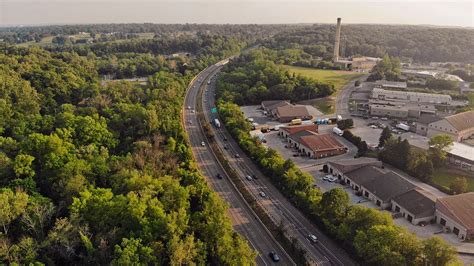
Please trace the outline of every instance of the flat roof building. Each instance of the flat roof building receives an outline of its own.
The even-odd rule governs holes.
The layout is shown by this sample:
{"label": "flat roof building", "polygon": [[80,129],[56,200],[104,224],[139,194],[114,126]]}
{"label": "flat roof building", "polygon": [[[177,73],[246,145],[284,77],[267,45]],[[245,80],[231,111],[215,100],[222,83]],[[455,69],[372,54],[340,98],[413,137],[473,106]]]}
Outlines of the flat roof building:
{"label": "flat roof building", "polygon": [[405,82],[387,81],[385,80],[379,80],[375,82],[377,88],[388,89],[400,89],[404,90],[407,89],[407,83]]}
{"label": "flat roof building", "polygon": [[441,94],[421,93],[417,92],[397,91],[387,90],[379,88],[374,88],[372,92],[372,98],[374,99],[390,101],[402,101],[416,103],[420,103],[443,104],[451,104],[452,100],[451,96],[447,95]]}
{"label": "flat roof building", "polygon": [[380,102],[382,101],[371,101],[369,104],[369,111],[370,115],[377,116],[384,116],[398,118],[417,118],[422,116],[422,114],[436,114],[436,109],[433,105],[419,104],[408,103],[400,102],[395,102],[391,103],[386,101]]}

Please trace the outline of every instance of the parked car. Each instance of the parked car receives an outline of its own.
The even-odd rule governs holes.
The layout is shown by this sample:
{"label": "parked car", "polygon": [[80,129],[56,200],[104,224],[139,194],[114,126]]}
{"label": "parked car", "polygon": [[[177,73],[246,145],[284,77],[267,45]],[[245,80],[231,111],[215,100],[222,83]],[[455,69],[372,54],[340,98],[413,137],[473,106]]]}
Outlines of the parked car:
{"label": "parked car", "polygon": [[299,155],[300,154],[297,153],[293,154],[293,157],[299,157]]}
{"label": "parked car", "polygon": [[205,146],[205,142],[203,140],[201,143],[201,146]]}
{"label": "parked car", "polygon": [[309,234],[308,237],[309,240],[314,243],[317,243],[318,239],[315,235],[311,234]]}
{"label": "parked car", "polygon": [[388,121],[388,118],[386,117],[382,117],[381,120],[386,121]]}
{"label": "parked car", "polygon": [[327,175],[322,178],[324,181],[328,181],[330,177],[331,179],[332,176],[331,175]]}
{"label": "parked car", "polygon": [[330,182],[334,182],[338,179],[336,177],[332,176],[328,178],[328,181]]}
{"label": "parked car", "polygon": [[371,125],[370,128],[377,129],[375,128],[379,128],[375,125]]}
{"label": "parked car", "polygon": [[266,197],[266,194],[262,191],[258,193],[260,194],[259,195],[264,198]]}
{"label": "parked car", "polygon": [[280,259],[278,255],[277,256],[276,252],[273,251],[269,253],[270,258],[275,262],[281,261],[280,260]]}

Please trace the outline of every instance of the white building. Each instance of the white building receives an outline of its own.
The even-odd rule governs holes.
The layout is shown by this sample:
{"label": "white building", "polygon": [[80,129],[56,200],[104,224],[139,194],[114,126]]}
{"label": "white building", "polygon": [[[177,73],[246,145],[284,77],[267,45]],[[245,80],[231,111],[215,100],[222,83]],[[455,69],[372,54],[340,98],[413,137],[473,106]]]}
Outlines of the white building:
{"label": "white building", "polygon": [[441,120],[433,122],[428,125],[428,129],[427,136],[431,137],[438,134],[445,134],[449,135],[456,141],[460,142],[473,136],[474,134],[474,111],[470,111],[448,116]]}
{"label": "white building", "polygon": [[379,88],[374,88],[372,92],[372,98],[375,99],[389,101],[402,101],[416,103],[420,103],[443,104],[451,104],[452,100],[451,96],[442,94],[421,93],[417,92],[397,91],[386,90]]}

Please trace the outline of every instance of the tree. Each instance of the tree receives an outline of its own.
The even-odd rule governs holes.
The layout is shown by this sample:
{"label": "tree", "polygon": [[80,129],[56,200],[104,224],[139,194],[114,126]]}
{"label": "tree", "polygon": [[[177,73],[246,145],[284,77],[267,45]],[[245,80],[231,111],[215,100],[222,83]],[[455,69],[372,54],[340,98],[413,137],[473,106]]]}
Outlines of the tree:
{"label": "tree", "polygon": [[349,197],[347,193],[343,189],[339,188],[335,188],[323,193],[321,200],[319,204],[319,208],[321,213],[321,216],[325,218],[329,223],[336,225],[343,221],[347,214],[349,206]]}
{"label": "tree", "polygon": [[123,238],[121,244],[115,246],[114,256],[114,260],[112,261],[112,265],[137,265],[146,264],[150,265],[160,263],[154,255],[154,252],[152,248],[143,245],[141,239],[131,239]]}
{"label": "tree", "polygon": [[4,189],[0,191],[0,225],[2,225],[4,234],[8,236],[8,231],[10,223],[19,218],[22,213],[24,213],[26,207],[28,203],[28,195],[21,191],[16,191],[14,192],[10,189]]}
{"label": "tree", "polygon": [[20,178],[31,178],[35,175],[35,171],[32,167],[32,162],[36,159],[32,156],[23,154],[20,154],[15,157],[15,160],[13,164],[13,168],[16,176]]}
{"label": "tree", "polygon": [[455,194],[459,194],[464,193],[468,191],[468,183],[466,177],[458,177],[451,181],[451,182],[449,186],[451,191]]}
{"label": "tree", "polygon": [[426,151],[420,151],[416,152],[411,150],[410,154],[410,158],[408,168],[409,172],[419,179],[425,182],[429,181],[433,172],[433,165],[431,161],[428,157]]}
{"label": "tree", "polygon": [[382,131],[379,140],[379,147],[384,147],[386,141],[392,137],[392,134],[389,128],[390,127],[385,127]]}
{"label": "tree", "polygon": [[454,247],[448,244],[442,239],[439,237],[432,237],[422,241],[423,247],[423,252],[425,261],[424,264],[427,265],[439,266],[446,265],[450,265],[450,263],[457,261],[457,256],[456,258],[457,253]]}
{"label": "tree", "polygon": [[446,158],[447,152],[452,144],[453,144],[453,140],[452,139],[449,135],[444,134],[441,134],[431,137],[428,143],[430,148],[429,149],[429,154],[432,161],[434,167],[437,168],[443,165]]}

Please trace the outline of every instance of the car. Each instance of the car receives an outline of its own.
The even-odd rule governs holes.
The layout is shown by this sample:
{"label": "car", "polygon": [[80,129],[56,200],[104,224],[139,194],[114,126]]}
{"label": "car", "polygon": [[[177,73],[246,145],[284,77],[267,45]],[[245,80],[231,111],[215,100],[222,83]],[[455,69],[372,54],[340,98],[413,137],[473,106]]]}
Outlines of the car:
{"label": "car", "polygon": [[376,129],[379,128],[375,125],[371,125],[370,128]]}
{"label": "car", "polygon": [[203,140],[201,143],[201,146],[205,146],[205,142]]}
{"label": "car", "polygon": [[328,178],[328,181],[330,182],[334,182],[338,179],[336,177],[332,176]]}
{"label": "car", "polygon": [[190,110],[191,108],[191,106],[187,106],[187,109]]}
{"label": "car", "polygon": [[235,155],[235,158],[240,158],[240,156],[237,152]]}
{"label": "car", "polygon": [[229,149],[228,145],[224,145],[224,149],[227,150]]}
{"label": "car", "polygon": [[223,178],[221,174],[219,173],[218,172],[216,176],[218,179],[222,179]]}
{"label": "car", "polygon": [[190,120],[187,121],[189,122],[187,123],[192,124],[192,121]]}
{"label": "car", "polygon": [[281,261],[280,260],[280,259],[276,252],[272,251],[269,253],[270,258],[275,262]]}
{"label": "car", "polygon": [[382,117],[381,120],[386,121],[388,121],[388,118],[386,117]]}
{"label": "car", "polygon": [[372,119],[377,120],[379,118],[377,116],[373,116]]}
{"label": "car", "polygon": [[266,197],[266,194],[262,191],[258,193],[260,194],[259,195],[264,198]]}
{"label": "car", "polygon": [[246,178],[249,182],[250,181],[252,180],[252,177],[249,175],[247,175]]}
{"label": "car", "polygon": [[254,174],[252,174],[252,178],[254,179],[258,179],[258,177]]}
{"label": "car", "polygon": [[293,157],[299,157],[299,155],[300,154],[297,153],[293,154]]}
{"label": "car", "polygon": [[224,137],[223,140],[226,141],[228,140],[227,137]]}
{"label": "car", "polygon": [[315,235],[311,234],[309,234],[308,237],[309,240],[314,243],[317,243],[318,239]]}
{"label": "car", "polygon": [[329,181],[329,178],[333,177],[331,175],[327,175],[322,178],[324,181]]}
{"label": "car", "polygon": [[192,113],[195,113],[195,110],[191,110]]}

